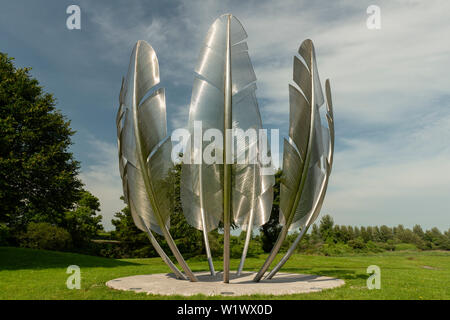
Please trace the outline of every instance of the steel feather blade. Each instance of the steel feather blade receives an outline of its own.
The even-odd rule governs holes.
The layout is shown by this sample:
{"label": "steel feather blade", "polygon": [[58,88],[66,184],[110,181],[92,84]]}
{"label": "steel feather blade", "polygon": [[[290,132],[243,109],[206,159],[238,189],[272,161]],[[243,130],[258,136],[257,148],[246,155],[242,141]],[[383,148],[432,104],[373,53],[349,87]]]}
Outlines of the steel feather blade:
{"label": "steel feather blade", "polygon": [[[207,232],[217,228],[220,222],[224,222],[224,283],[229,281],[229,241],[230,223],[234,222],[251,233],[252,226],[263,224],[269,219],[272,203],[272,186],[274,182],[273,176],[260,175],[261,164],[233,164],[242,153],[247,157],[254,146],[249,145],[237,150],[233,156],[229,151],[234,144],[233,138],[227,135],[227,130],[244,130],[253,129],[257,132],[262,126],[255,93],[256,87],[256,78],[250,61],[246,41],[247,35],[241,24],[234,16],[227,14],[218,18],[209,29],[197,64],[190,108],[188,128],[193,136],[195,122],[201,122],[203,130],[216,129],[222,134],[224,148],[214,151],[220,153],[221,163],[205,164],[186,164],[182,166],[181,185],[181,197],[184,215],[191,225],[204,232],[205,246],[208,242]],[[200,145],[190,144],[190,163],[203,156],[203,151],[212,141],[203,141]],[[249,214],[253,209],[253,215]]]}
{"label": "steel feather blade", "polygon": [[279,250],[289,230],[297,227],[314,212],[313,208],[321,192],[324,179],[327,175],[328,167],[324,162],[329,152],[324,144],[323,129],[320,117],[319,108],[325,103],[316,62],[315,51],[312,41],[308,39],[303,42],[298,51],[300,57],[294,57],[293,70],[293,76],[294,84],[289,85],[290,117],[289,139],[284,141],[283,162],[283,174],[280,189],[280,221],[283,227],[272,250],[264,264],[255,277],[253,281],[259,281],[270,266]]}
{"label": "steel feather blade", "polygon": [[[158,60],[152,47],[144,41],[138,41],[133,50],[126,79],[122,82],[122,86],[119,98],[120,105],[116,121],[118,133],[119,149],[119,167],[122,179],[125,198],[130,208],[134,222],[138,228],[148,233],[152,243],[156,241],[150,231],[156,232],[164,236],[172,252],[192,282],[197,280],[183,259],[168,231],[169,227],[172,199],[169,198],[169,188],[173,188],[168,180],[168,174],[171,167],[171,140],[167,138],[165,94],[164,89],[151,90],[160,83]],[[169,260],[158,244],[155,248],[179,278],[184,277]]]}
{"label": "steel feather blade", "polygon": [[303,216],[298,223],[301,229],[299,234],[285,254],[267,276],[266,279],[271,279],[283,266],[294,252],[298,244],[306,233],[309,228],[316,220],[320,213],[324,200],[333,164],[334,146],[335,133],[334,130],[334,118],[331,94],[330,82],[328,78],[325,82],[327,110],[326,116],[328,124],[328,128],[322,127],[324,140],[324,146],[327,146],[327,156],[325,160],[325,175],[320,184],[319,196],[314,200],[314,204],[309,213]]}

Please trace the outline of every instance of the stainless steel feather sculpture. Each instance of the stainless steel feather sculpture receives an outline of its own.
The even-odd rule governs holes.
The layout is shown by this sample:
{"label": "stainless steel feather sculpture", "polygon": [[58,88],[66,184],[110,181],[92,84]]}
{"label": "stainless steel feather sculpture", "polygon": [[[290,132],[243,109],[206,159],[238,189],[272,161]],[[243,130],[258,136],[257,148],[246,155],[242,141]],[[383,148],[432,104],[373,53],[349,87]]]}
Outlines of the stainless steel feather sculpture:
{"label": "stainless steel feather sculpture", "polygon": [[[327,99],[327,109],[328,129],[321,124],[319,109],[324,103],[324,99],[316,62],[314,47],[312,41],[308,39],[301,44],[298,52],[301,58],[294,56],[293,75],[294,84],[289,86],[290,114],[289,140],[284,140],[283,165],[283,175],[280,189],[280,222],[284,225],[272,250],[264,264],[255,277],[254,281],[259,281],[270,266],[279,250],[289,230],[302,226],[302,231],[295,244],[296,245],[309,227],[317,217],[323,202],[331,169],[334,144],[334,128],[330,86],[328,80],[326,85]],[[293,252],[295,247],[290,249],[287,254],[268,276],[269,279],[277,272]]]}
{"label": "stainless steel feather sculpture", "polygon": [[133,50],[126,79],[122,82],[122,86],[119,98],[120,105],[117,117],[117,127],[119,150],[119,164],[125,199],[129,206],[136,226],[147,233],[156,249],[163,259],[179,278],[186,278],[173,264],[161,249],[153,235],[152,231],[164,236],[173,254],[191,281],[197,280],[187,265],[177,248],[168,230],[170,221],[170,209],[171,201],[167,187],[167,178],[171,163],[171,140],[166,137],[166,117],[165,94],[164,89],[158,89],[152,92],[149,91],[160,83],[158,60],[152,47],[144,41],[138,41]]}
{"label": "stainless steel feather sculpture", "polygon": [[334,143],[334,121],[332,103],[330,82],[328,78],[325,83],[327,110],[326,114],[328,125],[328,133],[326,128],[324,131],[324,137],[329,136],[328,145],[328,153],[325,162],[325,175],[321,183],[318,196],[315,200],[311,210],[302,220],[300,233],[286,253],[274,268],[269,273],[266,277],[266,279],[271,279],[281,268],[294,252],[295,249],[300,241],[306,233],[309,228],[316,220],[320,212],[325,196],[333,163]]}
{"label": "stainless steel feather sculpture", "polygon": [[[209,29],[195,70],[196,76],[193,87],[188,127],[193,137],[196,123],[201,123],[203,130],[218,130],[224,141],[220,150],[216,148],[216,158],[221,161],[210,163],[202,163],[203,152],[210,142],[190,143],[190,164],[183,165],[181,179],[181,196],[183,211],[188,222],[196,228],[203,231],[206,250],[211,273],[214,274],[214,269],[209,248],[207,232],[216,229],[221,221],[224,226],[224,282],[229,282],[229,250],[230,226],[232,222],[247,231],[247,238],[241,262],[241,271],[251,236],[253,226],[259,226],[265,223],[269,218],[272,205],[274,178],[272,174],[264,175],[260,171],[264,167],[258,160],[259,148],[257,139],[246,144],[245,141],[234,140],[234,133],[251,129],[255,132],[263,128],[255,94],[256,86],[256,79],[247,50],[246,40],[247,35],[240,22],[233,15],[227,14],[218,18]],[[265,164],[266,169],[271,164]]]}
{"label": "stainless steel feather sculpture", "polygon": [[[266,223],[269,219],[272,207],[274,179],[271,162],[263,163],[270,151],[267,146],[267,139],[261,135],[262,123],[256,96],[256,78],[250,59],[246,42],[247,35],[240,22],[229,13],[218,18],[209,29],[196,67],[189,114],[188,129],[192,138],[185,151],[181,174],[180,195],[184,215],[189,224],[202,231],[211,275],[215,273],[207,234],[223,223],[224,237],[224,265],[223,282],[229,283],[230,227],[234,223],[247,233],[237,276],[242,273],[253,229]],[[170,171],[173,166],[171,139],[167,136],[165,93],[164,88],[157,88],[160,81],[158,60],[152,47],[144,41],[138,41],[133,50],[127,75],[122,81],[116,122],[119,152],[119,166],[125,200],[137,227],[146,233],[157,252],[179,279],[198,281],[185,262],[169,232],[170,220],[173,202],[173,183],[170,179]],[[289,139],[284,139],[283,174],[280,189],[280,222],[283,228],[270,254],[254,280],[259,281],[271,265],[289,231],[299,227],[301,232],[288,251],[266,278],[271,279],[291,256],[300,240],[319,215],[325,196],[333,163],[334,141],[334,122],[329,79],[325,83],[327,127],[321,121],[320,108],[325,102],[317,68],[314,47],[311,40],[305,40],[298,49],[299,57],[294,56],[293,75],[294,84],[289,85],[290,114]],[[179,270],[161,248],[152,232],[162,235],[184,273]],[[205,161],[205,154],[215,161]]]}

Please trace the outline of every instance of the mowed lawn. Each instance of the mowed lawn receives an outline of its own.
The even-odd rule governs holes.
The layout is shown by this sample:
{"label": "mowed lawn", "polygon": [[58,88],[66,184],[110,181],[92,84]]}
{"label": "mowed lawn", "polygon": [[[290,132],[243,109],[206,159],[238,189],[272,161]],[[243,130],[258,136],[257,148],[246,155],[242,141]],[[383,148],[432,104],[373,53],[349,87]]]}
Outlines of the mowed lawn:
{"label": "mowed lawn", "polygon": [[[333,257],[302,255],[293,255],[282,271],[338,277],[345,280],[346,284],[342,287],[308,294],[303,294],[276,296],[263,295],[235,297],[227,296],[223,299],[373,299],[450,299],[450,252],[434,251],[421,252],[413,251],[401,251],[367,255],[357,255]],[[116,291],[105,286],[105,282],[115,278],[141,274],[170,272],[160,258],[140,259],[109,259],[76,254],[18,248],[0,247],[0,299],[187,299],[180,296],[165,297],[132,292]],[[378,265],[381,269],[381,290],[367,290],[366,281],[369,275],[366,271],[369,265]],[[68,265],[78,265],[81,269],[81,289],[68,290],[65,282],[69,276],[66,272]],[[246,270],[257,270],[263,263],[265,255],[258,258],[249,258],[246,262]],[[194,271],[207,270],[207,262],[193,260],[188,263]],[[220,296],[209,297],[198,295],[193,299],[222,299]],[[239,261],[235,259],[231,263],[232,269],[236,270]],[[216,261],[217,271],[222,269],[221,261]]]}

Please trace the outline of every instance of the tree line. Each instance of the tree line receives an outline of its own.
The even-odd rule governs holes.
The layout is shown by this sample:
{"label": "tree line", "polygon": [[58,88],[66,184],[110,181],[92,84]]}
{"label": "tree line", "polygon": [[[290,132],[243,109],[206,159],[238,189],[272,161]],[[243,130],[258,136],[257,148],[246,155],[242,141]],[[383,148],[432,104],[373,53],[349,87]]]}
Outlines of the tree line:
{"label": "tree line", "polygon": [[[417,225],[410,229],[403,226],[389,227],[385,225],[361,227],[355,226],[335,225],[333,219],[330,215],[324,215],[319,222],[313,224],[310,232],[306,234],[296,249],[298,253],[332,255],[401,250],[407,249],[414,250],[450,250],[450,229],[443,233],[437,228],[424,231],[421,226]],[[117,257],[139,257],[158,256],[150,244],[145,234],[135,227],[129,210],[126,206],[121,212],[117,212],[112,222],[116,230],[109,235],[110,239],[120,240],[120,244],[115,244],[104,248],[102,254],[106,256]],[[188,225],[183,215],[179,194],[181,165],[176,165],[172,171],[173,191],[175,198],[174,212],[171,221],[170,231],[181,251],[187,257],[201,256],[205,255],[201,232]],[[274,199],[270,220],[264,225],[253,236],[249,250],[248,256],[257,256],[271,251],[281,229],[279,222],[279,208],[280,182],[282,174],[281,170],[275,174]],[[223,236],[220,229],[209,233],[209,237],[212,254],[217,260],[222,258],[222,250]],[[240,236],[231,236],[231,257],[240,258],[245,240],[245,233],[241,232]],[[280,252],[285,252],[294,241],[299,232],[292,232],[287,238]],[[156,236],[166,252],[170,252],[162,236]]]}

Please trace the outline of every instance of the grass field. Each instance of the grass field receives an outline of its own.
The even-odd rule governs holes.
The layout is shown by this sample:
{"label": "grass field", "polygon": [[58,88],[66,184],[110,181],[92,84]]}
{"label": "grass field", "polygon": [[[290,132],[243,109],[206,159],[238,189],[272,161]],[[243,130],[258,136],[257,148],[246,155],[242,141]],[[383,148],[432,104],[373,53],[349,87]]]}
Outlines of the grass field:
{"label": "grass field", "polygon": [[[450,299],[450,252],[429,251],[425,252],[407,251],[376,254],[332,257],[303,255],[293,255],[282,271],[338,277],[345,280],[345,286],[338,288],[315,293],[277,296],[267,296],[224,297],[224,299],[351,299]],[[105,282],[115,278],[140,274],[170,272],[160,258],[142,259],[127,259],[117,260],[76,254],[18,248],[0,247],[0,299],[168,299],[185,299],[180,296],[165,297],[112,290],[105,286]],[[378,265],[381,269],[381,290],[367,290],[366,281],[369,275],[365,271],[369,265]],[[66,288],[67,277],[66,270],[69,265],[78,265],[81,269],[81,289],[70,290]],[[263,263],[265,256],[258,258],[249,258],[246,262],[246,269],[256,271]],[[188,261],[194,271],[206,270],[208,263],[199,261]],[[198,299],[222,299],[220,296],[208,297],[199,295],[191,298]],[[240,261],[232,259],[231,268],[236,269]],[[221,261],[216,261],[216,269],[221,270]]]}

